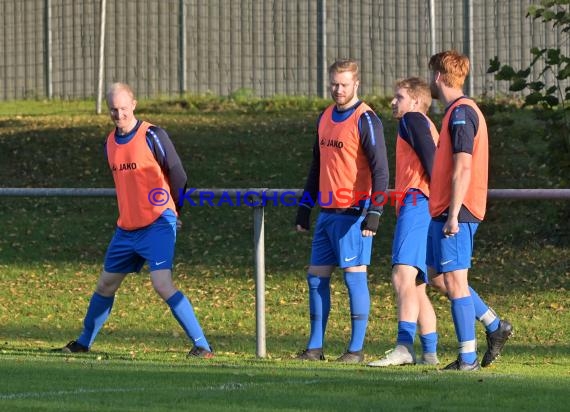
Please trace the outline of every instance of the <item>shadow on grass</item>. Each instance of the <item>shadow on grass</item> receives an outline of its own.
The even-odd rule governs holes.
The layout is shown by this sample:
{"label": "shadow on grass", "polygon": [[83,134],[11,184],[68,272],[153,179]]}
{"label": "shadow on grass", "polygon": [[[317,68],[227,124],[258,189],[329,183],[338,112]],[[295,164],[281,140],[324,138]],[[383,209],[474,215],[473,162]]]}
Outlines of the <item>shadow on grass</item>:
{"label": "shadow on grass", "polygon": [[[111,333],[103,332],[99,334],[88,356],[121,359],[143,358],[147,356],[184,356],[192,346],[191,342],[184,336],[173,337],[170,333],[161,333],[140,328],[130,328]],[[53,351],[63,347],[68,341],[76,338],[79,330],[52,330],[45,328],[19,328],[11,326],[2,329],[0,353],[25,356],[34,355],[60,354]],[[532,365],[549,364],[569,365],[570,361],[570,349],[566,343],[552,344],[522,343],[518,340],[509,340],[503,351],[503,357],[511,362]],[[218,355],[227,358],[257,358],[256,335],[242,333],[228,334],[213,332],[207,334],[208,340]],[[268,359],[291,359],[305,347],[306,339],[305,334],[281,336],[268,334],[266,338],[266,351]],[[365,346],[365,353],[368,359],[382,357],[386,350],[393,347],[392,336],[369,338]],[[345,351],[347,342],[332,333],[326,340],[325,354],[328,360],[333,360]],[[454,360],[456,356],[456,344],[447,340],[440,342],[438,353],[442,363]],[[479,355],[483,355],[487,344],[480,342]]]}

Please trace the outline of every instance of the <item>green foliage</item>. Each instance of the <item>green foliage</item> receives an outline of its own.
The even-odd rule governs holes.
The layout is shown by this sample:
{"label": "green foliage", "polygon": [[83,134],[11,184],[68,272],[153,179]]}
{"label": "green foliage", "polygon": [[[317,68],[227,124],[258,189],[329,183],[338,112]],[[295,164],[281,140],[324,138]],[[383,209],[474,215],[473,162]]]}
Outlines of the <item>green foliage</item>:
{"label": "green foliage", "polygon": [[39,116],[70,114],[74,115],[83,114],[95,113],[96,105],[95,100],[23,100],[16,101],[4,101],[0,103],[0,116],[10,116],[10,120],[3,120],[6,122],[17,121],[19,116],[25,115],[30,116],[41,115]]}
{"label": "green foliage", "polygon": [[[567,176],[570,172],[570,118],[568,114],[570,98],[570,86],[563,88],[563,84],[570,81],[570,57],[564,55],[560,48],[541,48],[533,47],[530,51],[533,57],[532,61],[528,67],[521,70],[517,70],[507,64],[501,64],[497,56],[490,60],[487,73],[495,73],[495,79],[510,82],[509,90],[513,92],[527,92],[524,98],[525,106],[535,107],[539,106],[552,111],[551,115],[541,117],[545,121],[546,131],[544,137],[549,143],[548,147],[549,167],[551,173],[555,176],[561,174]],[[567,36],[570,30],[570,12],[567,7],[570,2],[566,0],[543,0],[538,4],[529,6],[527,16],[535,20],[539,19],[546,24],[552,24],[553,29],[558,29]],[[530,79],[532,68],[541,63],[543,68],[535,79]],[[553,76],[554,84],[548,84],[547,77],[548,73]]]}
{"label": "green foliage", "polygon": [[[487,73],[495,73],[495,80],[510,81],[510,91],[519,92],[527,88],[532,92],[525,97],[525,104],[533,106],[540,105],[551,108],[561,105],[564,109],[567,98],[560,85],[564,81],[570,77],[570,57],[565,56],[559,48],[545,48],[541,49],[533,47],[530,51],[534,58],[527,69],[517,70],[507,64],[502,65],[497,55],[490,61]],[[562,0],[554,1],[544,0],[538,5],[530,5],[527,16],[535,20],[540,19],[545,23],[551,23],[554,29],[559,28],[564,34],[570,30],[570,14],[567,8],[568,1]],[[556,80],[556,85],[548,87],[543,81],[527,81],[532,72],[532,68],[540,61],[544,66],[538,77],[544,79],[547,73],[552,74]]]}
{"label": "green foliage", "polygon": [[271,98],[261,98],[255,96],[253,90],[244,88],[235,91],[228,96],[217,96],[212,94],[196,95],[188,95],[178,99],[171,99],[153,100],[142,104],[138,109],[138,113],[153,113],[160,111],[163,113],[187,113],[198,114],[220,112],[249,113],[274,113],[284,109],[303,111],[318,109],[323,109],[329,104],[328,100],[315,97],[293,96],[275,96]]}

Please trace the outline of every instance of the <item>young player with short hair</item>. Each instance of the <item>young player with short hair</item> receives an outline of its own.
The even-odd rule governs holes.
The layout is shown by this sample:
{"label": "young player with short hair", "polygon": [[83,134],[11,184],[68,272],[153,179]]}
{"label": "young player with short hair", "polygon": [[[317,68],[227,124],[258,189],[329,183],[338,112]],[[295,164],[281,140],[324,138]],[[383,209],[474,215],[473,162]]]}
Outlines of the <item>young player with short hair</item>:
{"label": "young player with short hair", "polygon": [[[443,369],[469,371],[479,369],[475,331],[476,304],[468,283],[468,270],[471,266],[474,237],[479,224],[483,221],[486,209],[488,170],[488,137],[485,119],[477,104],[463,94],[462,88],[469,71],[470,65],[468,57],[452,50],[433,55],[428,63],[431,74],[430,87],[433,97],[439,99],[446,107],[443,119],[431,177],[429,207],[432,218],[429,229],[427,262],[433,273],[442,274],[451,304],[451,310],[459,346],[459,354],[456,360]],[[487,333],[488,347],[482,362],[483,367],[490,365],[500,353],[512,332],[511,323],[499,319],[496,331]]]}
{"label": "young player with short hair", "polygon": [[[317,137],[313,151],[313,159],[298,212],[296,220],[296,229],[301,232],[309,231],[311,209],[319,200],[323,200],[317,221],[312,243],[312,250],[307,279],[309,293],[310,335],[306,348],[297,358],[303,360],[324,360],[324,337],[330,309],[330,280],[332,272],[337,266],[342,269],[349,296],[352,333],[346,352],[336,360],[348,363],[362,362],[364,358],[364,343],[370,308],[370,300],[367,277],[367,267],[370,263],[373,236],[377,233],[385,199],[362,199],[360,194],[386,193],[389,176],[387,157],[382,124],[379,118],[370,107],[358,98],[357,92],[360,82],[358,64],[353,59],[335,61],[329,69],[331,95],[334,102],[319,116]],[[336,195],[340,190],[347,190],[354,195],[349,199],[341,199]]]}
{"label": "young player with short hair", "polygon": [[426,263],[426,246],[428,229],[431,218],[428,211],[429,184],[435,150],[439,136],[436,127],[427,115],[432,100],[429,85],[424,81],[416,77],[396,81],[394,98],[391,103],[393,116],[399,120],[396,142],[395,192],[404,199],[396,204],[397,219],[392,250],[392,283],[396,293],[398,314],[398,328],[396,346],[384,358],[368,363],[369,366],[380,367],[395,365],[416,364],[414,345],[416,331],[419,327],[422,350],[422,364],[438,364],[437,349],[436,315],[430,300],[426,293],[428,274]]}

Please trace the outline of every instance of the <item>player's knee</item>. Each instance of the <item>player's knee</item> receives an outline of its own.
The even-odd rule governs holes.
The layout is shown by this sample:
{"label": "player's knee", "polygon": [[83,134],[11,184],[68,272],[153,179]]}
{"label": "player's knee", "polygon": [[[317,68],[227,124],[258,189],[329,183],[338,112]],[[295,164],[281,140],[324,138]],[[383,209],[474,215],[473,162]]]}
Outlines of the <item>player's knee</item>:
{"label": "player's knee", "polygon": [[166,279],[153,279],[152,283],[153,287],[157,294],[163,298],[163,300],[166,300],[176,292],[177,290],[172,282]]}
{"label": "player's knee", "polygon": [[317,265],[319,266],[311,265],[308,269],[308,273],[315,276],[322,277],[330,277],[334,269],[334,266],[327,265],[325,266]]}
{"label": "player's knee", "polygon": [[397,293],[401,293],[407,290],[411,292],[415,290],[416,284],[417,270],[415,268],[397,264],[398,265],[394,265],[392,272],[392,282],[394,289]]}
{"label": "player's knee", "polygon": [[122,281],[123,276],[119,275],[114,276],[105,272],[103,272],[98,281],[96,287],[96,293],[103,296],[108,297],[113,296],[118,289]]}
{"label": "player's knee", "polygon": [[403,276],[401,272],[397,272],[392,274],[392,284],[395,291],[399,294],[406,288],[407,283],[409,283],[408,287],[412,283],[406,282],[406,280],[404,276]]}
{"label": "player's knee", "polygon": [[439,275],[430,279],[430,286],[436,289],[440,293],[444,295],[448,294],[447,293],[447,289],[445,284],[444,277],[443,275]]}

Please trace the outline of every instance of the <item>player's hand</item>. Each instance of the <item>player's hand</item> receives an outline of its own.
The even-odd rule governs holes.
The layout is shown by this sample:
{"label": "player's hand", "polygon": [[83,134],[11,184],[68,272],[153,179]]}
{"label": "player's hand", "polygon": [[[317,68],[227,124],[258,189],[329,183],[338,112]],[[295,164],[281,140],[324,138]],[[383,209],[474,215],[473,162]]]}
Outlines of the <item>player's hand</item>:
{"label": "player's hand", "polygon": [[381,214],[377,212],[368,212],[363,220],[361,226],[362,234],[364,237],[375,236],[379,226],[379,221]]}
{"label": "player's hand", "polygon": [[442,230],[445,237],[450,237],[456,235],[459,231],[459,225],[457,217],[448,217],[448,218]]}
{"label": "player's hand", "polygon": [[178,218],[177,217],[176,226],[176,230],[177,232],[181,230],[183,225],[182,221]]}
{"label": "player's hand", "polygon": [[299,206],[298,208],[295,222],[296,226],[296,231],[300,232],[310,231],[310,219],[311,209],[304,206]]}

